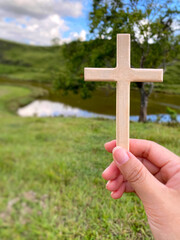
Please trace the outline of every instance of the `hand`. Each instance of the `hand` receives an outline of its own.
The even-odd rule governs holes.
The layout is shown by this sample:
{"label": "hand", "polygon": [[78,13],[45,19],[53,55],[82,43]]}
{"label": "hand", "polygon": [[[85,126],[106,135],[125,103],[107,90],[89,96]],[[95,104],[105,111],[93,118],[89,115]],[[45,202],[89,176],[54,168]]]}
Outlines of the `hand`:
{"label": "hand", "polygon": [[105,144],[105,149],[109,152],[113,152],[114,161],[110,165],[102,174],[103,178],[108,181],[106,188],[113,193],[111,193],[112,198],[116,199],[121,198],[124,192],[135,192],[142,201],[146,212],[152,233],[157,240],[180,240],[180,158],[176,155],[165,148],[151,141],[144,140],[130,139],[130,152],[120,147],[116,147],[116,140],[112,141]]}

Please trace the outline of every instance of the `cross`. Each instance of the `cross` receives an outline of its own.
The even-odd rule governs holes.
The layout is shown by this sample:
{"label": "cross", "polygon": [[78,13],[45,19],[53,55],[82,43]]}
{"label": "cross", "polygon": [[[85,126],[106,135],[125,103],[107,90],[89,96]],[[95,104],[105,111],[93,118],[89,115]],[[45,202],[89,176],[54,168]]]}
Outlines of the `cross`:
{"label": "cross", "polygon": [[85,81],[112,81],[116,82],[116,137],[117,145],[129,150],[129,120],[130,98],[130,82],[163,82],[163,69],[136,69],[130,67],[130,34],[117,34],[117,62],[115,68],[85,68]]}

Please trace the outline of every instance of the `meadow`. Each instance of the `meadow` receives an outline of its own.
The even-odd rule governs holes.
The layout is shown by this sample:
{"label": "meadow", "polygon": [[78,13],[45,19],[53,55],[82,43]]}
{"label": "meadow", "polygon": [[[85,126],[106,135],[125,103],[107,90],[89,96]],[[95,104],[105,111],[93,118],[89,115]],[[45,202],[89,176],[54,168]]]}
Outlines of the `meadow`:
{"label": "meadow", "polygon": [[[15,113],[18,106],[28,99],[36,95],[34,90],[23,87],[1,85],[0,90],[0,124],[1,128],[0,141],[0,219],[0,239],[5,240],[13,239],[24,240],[40,239],[53,240],[95,239],[99,240],[122,239],[136,240],[141,239],[153,239],[149,228],[143,207],[138,198],[133,194],[125,194],[122,199],[116,200],[111,199],[110,194],[105,188],[105,182],[100,175],[112,160],[112,156],[104,150],[103,146],[105,142],[115,138],[115,121],[99,119],[65,118],[60,117],[56,118],[20,118]],[[180,154],[180,126],[163,125],[154,123],[131,123],[130,127],[131,137],[147,139],[155,141],[175,152],[176,154]]]}

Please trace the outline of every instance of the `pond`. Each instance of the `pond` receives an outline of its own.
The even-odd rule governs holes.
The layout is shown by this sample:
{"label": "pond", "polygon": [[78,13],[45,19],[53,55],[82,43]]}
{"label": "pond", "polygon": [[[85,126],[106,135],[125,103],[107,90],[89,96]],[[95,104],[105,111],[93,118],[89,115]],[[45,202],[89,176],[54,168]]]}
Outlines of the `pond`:
{"label": "pond", "polygon": [[46,100],[36,100],[26,106],[21,108],[19,108],[17,112],[19,116],[24,117],[30,117],[34,116],[41,117],[55,117],[59,116],[68,117],[76,117],[93,118],[98,118],[115,119],[115,116],[108,115],[104,114],[99,114],[91,112],[74,107],[69,106],[62,103],[54,102]]}
{"label": "pond", "polygon": [[[92,97],[85,100],[81,98],[80,94],[74,94],[71,92],[66,95],[61,91],[50,91],[48,96],[42,97],[41,100],[48,100],[54,102],[59,102],[72,107],[79,108],[83,110],[100,114],[112,115],[116,115],[116,92],[112,89],[108,90],[104,88],[100,88],[102,89],[98,89],[92,93]],[[153,92],[149,99],[148,110],[148,114],[166,114],[166,107],[170,107],[174,109],[180,113],[180,95],[165,94],[161,93],[157,93]],[[131,90],[130,105],[130,115],[139,115],[140,109],[140,95],[138,90]]]}
{"label": "pond", "polygon": [[[92,97],[84,100],[81,98],[80,94],[75,94],[71,92],[66,95],[61,91],[55,91],[49,90],[49,95],[41,98],[35,101],[29,105],[25,107],[18,110],[18,114],[21,116],[37,116],[42,117],[49,116],[53,117],[60,116],[69,117],[67,116],[81,117],[85,117],[87,118],[94,117],[110,119],[115,119],[116,109],[116,95],[115,90],[111,89],[109,90],[104,88],[100,88],[93,92]],[[170,120],[170,117],[166,113],[166,108],[169,107],[174,108],[178,112],[180,112],[180,96],[160,93],[152,93],[149,99],[148,112],[148,120],[152,121],[156,121],[160,116],[162,122],[166,122]],[[140,110],[140,95],[138,90],[131,90],[130,107],[131,121],[138,121],[138,117]],[[178,118],[180,121],[180,117],[178,114]]]}
{"label": "pond", "polygon": [[[94,118],[98,118],[111,119],[115,120],[115,115],[101,114],[91,112],[67,105],[62,103],[54,102],[47,100],[36,100],[24,107],[20,108],[19,108],[17,112],[19,116],[24,117],[30,117],[34,116],[41,117],[56,117],[60,116],[67,117],[73,117]],[[150,114],[152,115],[148,115],[148,120],[151,121],[157,121],[158,117],[160,120],[160,122],[169,122],[171,117],[167,114]],[[130,116],[130,120],[133,121],[138,121],[139,116]],[[180,115],[178,115],[177,119],[180,123]]]}
{"label": "pond", "polygon": [[[88,117],[98,117],[102,118],[115,119],[116,103],[116,94],[115,89],[101,88],[98,89],[92,93],[92,97],[85,100],[81,98],[80,94],[76,94],[71,92],[65,95],[63,91],[54,91],[47,85],[39,83],[31,82],[9,80],[3,81],[0,80],[1,83],[14,85],[39,87],[45,89],[48,93],[48,95],[43,96],[30,104],[18,110],[18,114],[21,116],[48,116],[65,116]],[[162,114],[164,121],[168,121],[168,117],[166,114],[168,106],[176,110],[178,114],[180,114],[180,95],[168,94],[153,92],[149,98],[148,111],[148,118],[153,121],[156,121],[157,115]],[[140,95],[138,90],[131,89],[130,106],[130,110],[131,120],[137,121],[140,110]]]}

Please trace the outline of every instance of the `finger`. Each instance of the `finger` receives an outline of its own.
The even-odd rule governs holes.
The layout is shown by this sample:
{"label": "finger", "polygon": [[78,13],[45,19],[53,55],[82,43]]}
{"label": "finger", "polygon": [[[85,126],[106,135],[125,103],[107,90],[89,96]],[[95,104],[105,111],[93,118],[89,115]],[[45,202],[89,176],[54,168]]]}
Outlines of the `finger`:
{"label": "finger", "polygon": [[106,168],[102,174],[102,177],[106,180],[113,180],[117,178],[119,176],[120,172],[120,171],[114,162],[114,161],[109,165],[110,166]]}
{"label": "finger", "polygon": [[[153,175],[157,173],[159,170],[159,168],[152,163],[146,159],[139,157],[138,158],[145,166]],[[116,140],[112,140],[114,141],[109,142],[104,145],[106,150],[109,152],[113,152],[112,151],[116,146]],[[130,142],[131,144],[131,139]],[[130,146],[131,148],[131,145]]]}
{"label": "finger", "polygon": [[113,199],[117,199],[122,197],[122,196],[125,191],[125,183],[123,183],[117,191],[113,191],[111,194],[111,196]]}
{"label": "finger", "polygon": [[123,177],[124,176],[120,175],[114,180],[111,180],[106,184],[106,188],[110,191],[115,191],[119,189],[123,182]]}
{"label": "finger", "polygon": [[130,183],[126,181],[125,183],[124,181],[125,185],[125,192],[127,193],[131,192],[134,192],[134,188],[130,185]]}
{"label": "finger", "polygon": [[130,142],[130,152],[132,152],[136,157],[140,157],[149,160],[151,163],[160,168],[167,164],[168,162],[173,161],[178,158],[177,155],[176,155],[167,149],[160,145],[154,142],[146,140],[136,139],[131,139]]}
{"label": "finger", "polygon": [[158,181],[159,180],[161,183],[165,184],[166,183],[162,176],[161,171],[160,171],[154,175]]}
{"label": "finger", "polygon": [[112,153],[112,151],[116,146],[116,140],[113,140],[104,144],[105,149],[109,152]]}
{"label": "finger", "polygon": [[120,170],[123,176],[130,184],[140,198],[144,201],[148,201],[152,199],[153,198],[157,200],[157,197],[160,198],[162,194],[162,191],[164,191],[164,185],[163,185],[158,181],[156,179],[133,154],[122,148],[118,147],[115,147],[113,151],[114,162],[115,162],[117,166]]}
{"label": "finger", "polygon": [[[161,167],[165,165],[170,161],[178,160],[180,158],[179,157],[167,149],[160,145],[154,142],[146,140],[138,139],[130,139],[130,152],[137,157],[146,159],[148,160],[157,167],[161,168]],[[112,152],[116,145],[116,140],[114,140],[105,144],[105,148],[108,152]]]}
{"label": "finger", "polygon": [[150,170],[151,174],[155,175],[155,174],[159,172],[160,168],[159,168],[146,159],[140,158],[138,158],[148,170],[149,172]]}
{"label": "finger", "polygon": [[167,187],[170,188],[177,190],[177,191],[180,197],[180,191],[179,193],[180,187],[180,180],[179,182],[180,176],[180,172],[176,172],[176,173],[173,177],[173,179],[170,179],[166,184]]}

